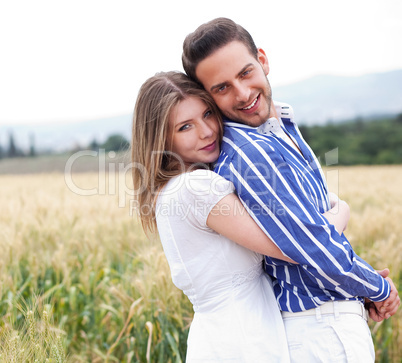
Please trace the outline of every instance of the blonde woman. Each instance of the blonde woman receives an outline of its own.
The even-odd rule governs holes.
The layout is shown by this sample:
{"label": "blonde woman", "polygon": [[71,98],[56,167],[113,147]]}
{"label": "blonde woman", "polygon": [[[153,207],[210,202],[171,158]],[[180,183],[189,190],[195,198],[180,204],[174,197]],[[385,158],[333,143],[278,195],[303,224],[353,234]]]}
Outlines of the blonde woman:
{"label": "blonde woman", "polygon": [[[132,143],[133,177],[142,224],[145,231],[150,232],[158,231],[171,271],[174,284],[186,294],[193,305],[194,315],[188,338],[187,362],[287,362],[289,358],[283,323],[273,292],[271,279],[263,272],[263,254],[275,258],[278,265],[286,261],[292,263],[265,234],[248,214],[236,196],[232,183],[212,172],[209,167],[219,156],[222,133],[221,115],[209,94],[179,71],[156,74],[146,81],[141,88],[136,103],[133,120]],[[341,230],[346,227],[347,217],[335,222]]]}

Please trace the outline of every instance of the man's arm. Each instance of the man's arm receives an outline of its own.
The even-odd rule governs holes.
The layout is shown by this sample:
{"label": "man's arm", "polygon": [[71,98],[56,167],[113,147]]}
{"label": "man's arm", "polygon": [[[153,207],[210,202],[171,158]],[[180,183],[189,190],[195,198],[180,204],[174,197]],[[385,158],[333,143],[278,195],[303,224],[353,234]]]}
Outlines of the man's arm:
{"label": "man's arm", "polygon": [[400,298],[397,290],[392,280],[388,277],[389,273],[389,269],[386,268],[377,272],[383,277],[387,279],[391,286],[391,292],[388,298],[381,302],[373,302],[368,299],[365,300],[365,308],[369,311],[369,315],[371,319],[377,322],[381,322],[382,320],[387,319],[391,316],[395,314],[400,305]]}
{"label": "man's arm", "polygon": [[[380,302],[374,302],[367,299],[365,305],[369,312],[370,318],[377,322],[387,319],[396,313],[400,305],[400,299],[396,288],[392,280],[388,277],[389,273],[389,269],[385,269],[377,272],[389,282],[391,287],[391,291],[389,296],[387,299]],[[346,228],[350,215],[350,209],[347,203],[339,198],[338,196],[333,193],[329,193],[329,197],[332,209],[322,214],[329,222],[334,225],[337,231],[341,234]]]}
{"label": "man's arm", "polygon": [[[347,239],[336,231],[334,226],[330,224],[321,214],[309,193],[309,189],[300,187],[306,182],[275,152],[267,152],[258,144],[250,144],[244,146],[220,174],[226,174],[234,184],[239,196],[242,200],[251,215],[265,232],[289,258],[297,262],[325,289],[332,290],[348,298],[356,296],[368,297],[374,301],[381,301],[387,298],[390,292],[390,284],[384,279],[368,264],[356,255]],[[253,155],[253,161],[249,159],[248,155]],[[249,149],[258,148],[257,152]]]}

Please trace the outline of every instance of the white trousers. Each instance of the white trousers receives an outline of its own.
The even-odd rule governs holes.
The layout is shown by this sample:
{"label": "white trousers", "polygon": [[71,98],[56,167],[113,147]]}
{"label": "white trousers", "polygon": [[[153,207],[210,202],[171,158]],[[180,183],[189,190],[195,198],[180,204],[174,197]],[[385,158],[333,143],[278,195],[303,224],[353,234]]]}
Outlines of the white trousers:
{"label": "white trousers", "polygon": [[[320,313],[319,308],[311,310],[315,314],[307,315],[298,315],[298,313],[286,313],[283,317],[288,343],[291,362],[303,363],[324,362],[370,363],[375,361],[375,355],[373,343],[370,330],[364,317],[360,314],[345,312],[340,312],[335,304],[333,313]],[[342,307],[345,307],[347,303],[352,304],[361,304],[356,302],[342,302]],[[323,305],[334,303],[330,302]]]}

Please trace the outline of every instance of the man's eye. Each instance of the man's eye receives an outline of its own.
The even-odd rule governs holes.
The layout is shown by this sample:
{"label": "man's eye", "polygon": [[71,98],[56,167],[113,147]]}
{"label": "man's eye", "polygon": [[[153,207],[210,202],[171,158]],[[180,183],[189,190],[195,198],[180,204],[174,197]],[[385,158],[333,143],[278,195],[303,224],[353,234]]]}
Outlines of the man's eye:
{"label": "man's eye", "polygon": [[218,92],[222,92],[228,87],[225,85],[223,86],[222,86],[218,88]]}
{"label": "man's eye", "polygon": [[248,75],[251,71],[252,70],[245,70],[247,71],[243,72],[242,77],[244,77]]}

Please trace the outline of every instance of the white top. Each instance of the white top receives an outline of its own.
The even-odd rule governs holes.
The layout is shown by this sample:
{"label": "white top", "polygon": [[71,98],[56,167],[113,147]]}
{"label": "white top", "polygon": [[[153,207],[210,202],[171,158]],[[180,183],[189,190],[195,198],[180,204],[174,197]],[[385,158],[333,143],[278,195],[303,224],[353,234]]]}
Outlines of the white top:
{"label": "white top", "polygon": [[159,234],[171,271],[174,284],[186,294],[193,305],[195,313],[188,337],[187,362],[288,362],[288,349],[281,315],[273,293],[271,280],[262,270],[262,256],[243,247],[216,233],[205,224],[212,207],[225,196],[234,191],[233,184],[211,171],[199,169],[190,173],[186,173],[174,178],[167,184],[158,198],[156,206],[156,217]]}

